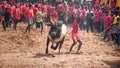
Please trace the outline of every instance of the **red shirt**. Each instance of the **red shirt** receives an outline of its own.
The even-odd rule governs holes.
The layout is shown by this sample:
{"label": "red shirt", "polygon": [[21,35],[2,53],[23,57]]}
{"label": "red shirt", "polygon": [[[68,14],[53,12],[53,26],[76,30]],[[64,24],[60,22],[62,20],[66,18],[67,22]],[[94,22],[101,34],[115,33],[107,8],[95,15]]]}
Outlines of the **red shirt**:
{"label": "red shirt", "polygon": [[95,16],[93,20],[94,20],[94,24],[95,23],[97,22],[96,18],[97,10],[93,10]]}
{"label": "red shirt", "polygon": [[23,11],[24,11],[23,14],[27,19],[28,17],[29,8],[25,7]]}
{"label": "red shirt", "polygon": [[85,19],[86,12],[83,8],[83,10],[81,10],[81,14],[80,18],[83,19]]}
{"label": "red shirt", "polygon": [[38,4],[39,10],[42,10],[43,9],[43,5],[42,4]]}
{"label": "red shirt", "polygon": [[75,7],[73,6],[69,6],[69,11],[71,16]]}
{"label": "red shirt", "polygon": [[43,9],[44,7],[44,11],[47,11],[47,5],[44,5]]}
{"label": "red shirt", "polygon": [[63,4],[59,4],[58,7],[58,12],[63,12],[64,6],[63,8]]}
{"label": "red shirt", "polygon": [[6,6],[9,12],[11,12],[11,5],[7,4]]}
{"label": "red shirt", "polygon": [[105,20],[106,14],[104,13],[102,13],[101,20],[101,22],[104,22]]}
{"label": "red shirt", "polygon": [[111,19],[110,21],[111,17],[110,15],[109,15],[105,17],[105,20],[104,25],[105,29],[109,27],[110,23]]}
{"label": "red shirt", "polygon": [[23,14],[23,6],[19,6],[20,12],[20,14]]}
{"label": "red shirt", "polygon": [[78,9],[77,12],[78,17],[79,16],[81,12],[81,9]]}
{"label": "red shirt", "polygon": [[110,0],[110,9],[113,10],[114,10],[115,6],[115,1],[114,0]]}
{"label": "red shirt", "polygon": [[28,9],[27,14],[27,18],[33,18],[34,16],[34,14],[33,9]]}
{"label": "red shirt", "polygon": [[16,1],[17,0],[13,0],[11,1],[15,3]]}
{"label": "red shirt", "polygon": [[0,11],[2,8],[3,4],[0,4]]}
{"label": "red shirt", "polygon": [[10,4],[6,4],[6,8],[9,9],[10,8]]}
{"label": "red shirt", "polygon": [[16,8],[14,14],[13,12],[14,19],[18,19],[19,21],[20,17],[20,9],[18,8]]}
{"label": "red shirt", "polygon": [[34,7],[33,8],[34,17],[36,17],[36,14],[38,10],[38,8]]}
{"label": "red shirt", "polygon": [[54,7],[50,5],[46,5],[47,7],[48,12],[50,8],[51,10],[51,7]]}
{"label": "red shirt", "polygon": [[95,3],[94,7],[95,6],[99,6],[99,0],[96,0]]}
{"label": "red shirt", "polygon": [[48,12],[46,11],[43,12],[43,17],[46,18],[47,18]]}
{"label": "red shirt", "polygon": [[105,15],[102,11],[101,13],[100,20],[101,23],[104,22]]}
{"label": "red shirt", "polygon": [[11,12],[11,17],[15,16],[14,15],[15,10],[16,10],[15,6],[13,6],[12,5],[11,10],[10,14]]}
{"label": "red shirt", "polygon": [[52,21],[55,21],[56,23],[58,15],[57,11],[54,10],[51,14]]}
{"label": "red shirt", "polygon": [[27,9],[26,5],[23,5],[22,8],[23,15],[25,16],[26,13],[24,13],[28,10]]}
{"label": "red shirt", "polygon": [[32,8],[36,7],[34,6],[36,5],[32,4]]}
{"label": "red shirt", "polygon": [[79,25],[77,21],[75,20],[73,23],[73,30],[76,34],[78,31]]}
{"label": "red shirt", "polygon": [[73,23],[72,35],[72,39],[75,40],[80,40],[80,38],[78,32],[79,25],[77,21],[75,20]]}
{"label": "red shirt", "polygon": [[113,24],[115,16],[111,16],[111,24]]}
{"label": "red shirt", "polygon": [[51,14],[52,14],[52,13],[55,9],[54,10],[53,6],[50,6],[48,10],[48,13]]}
{"label": "red shirt", "polygon": [[102,12],[103,11],[99,10],[97,11],[96,12],[96,22],[99,22],[101,20]]}

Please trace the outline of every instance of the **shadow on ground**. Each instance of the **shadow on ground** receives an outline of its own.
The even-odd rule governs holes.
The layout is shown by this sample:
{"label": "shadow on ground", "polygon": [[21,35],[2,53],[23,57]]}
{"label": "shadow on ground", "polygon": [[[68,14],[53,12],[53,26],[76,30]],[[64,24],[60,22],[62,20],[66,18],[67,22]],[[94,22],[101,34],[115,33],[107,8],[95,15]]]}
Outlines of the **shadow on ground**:
{"label": "shadow on ground", "polygon": [[120,68],[120,60],[112,61],[104,60],[102,61],[110,66],[110,68]]}
{"label": "shadow on ground", "polygon": [[36,58],[47,57],[55,57],[55,55],[51,54],[43,54],[39,53],[37,54],[31,58]]}

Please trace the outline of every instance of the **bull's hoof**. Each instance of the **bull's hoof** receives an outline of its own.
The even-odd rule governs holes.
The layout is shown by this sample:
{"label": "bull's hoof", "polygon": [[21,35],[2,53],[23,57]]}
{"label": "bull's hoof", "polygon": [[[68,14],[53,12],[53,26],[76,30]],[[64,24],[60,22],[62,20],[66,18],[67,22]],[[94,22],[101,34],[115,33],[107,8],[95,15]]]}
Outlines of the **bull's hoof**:
{"label": "bull's hoof", "polygon": [[45,54],[48,54],[48,52],[45,52]]}
{"label": "bull's hoof", "polygon": [[51,45],[51,49],[53,49],[53,47],[55,46]]}
{"label": "bull's hoof", "polygon": [[51,49],[56,50],[56,46],[55,48],[52,44]]}

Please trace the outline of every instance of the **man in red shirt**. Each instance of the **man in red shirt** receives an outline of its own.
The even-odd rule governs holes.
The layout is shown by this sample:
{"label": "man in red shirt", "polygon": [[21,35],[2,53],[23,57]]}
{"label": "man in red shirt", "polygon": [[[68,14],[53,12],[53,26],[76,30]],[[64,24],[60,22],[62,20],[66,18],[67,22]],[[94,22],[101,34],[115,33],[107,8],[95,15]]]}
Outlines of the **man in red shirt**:
{"label": "man in red shirt", "polygon": [[10,14],[11,12],[11,16],[13,19],[13,14],[15,11],[15,5],[12,5],[10,9],[11,9]]}
{"label": "man in red shirt", "polygon": [[85,20],[86,15],[86,11],[82,6],[80,16],[81,21],[80,19],[80,29],[83,30],[84,29],[85,31],[85,25],[83,24]]}
{"label": "man in red shirt", "polygon": [[115,0],[110,0],[110,9],[113,10],[115,9]]}
{"label": "man in red shirt", "polygon": [[41,10],[42,10],[44,6],[43,5],[39,3],[38,6],[40,11]]}
{"label": "man in red shirt", "polygon": [[16,4],[15,12],[14,10],[13,14],[14,24],[13,29],[16,30],[18,21],[20,20],[20,10]]}
{"label": "man in red shirt", "polygon": [[34,18],[36,18],[36,14],[38,10],[38,5],[35,5],[33,8]]}
{"label": "man in red shirt", "polygon": [[54,11],[49,15],[51,15],[50,18],[50,22],[55,23],[58,21],[58,14],[56,10],[52,10]]}
{"label": "man in red shirt", "polygon": [[58,8],[57,12],[58,11],[59,20],[63,20],[63,15],[62,15],[64,7],[64,5],[62,4],[58,4],[57,8]]}
{"label": "man in red shirt", "polygon": [[93,6],[98,7],[99,5],[99,0],[96,0],[95,3],[95,5]]}
{"label": "man in red shirt", "polygon": [[32,10],[32,5],[29,5],[29,7],[26,13],[27,13],[26,16],[27,14],[28,21],[28,25],[25,32],[29,31],[28,32],[30,33],[31,24],[32,26],[34,22],[33,20],[34,16],[33,8]]}
{"label": "man in red shirt", "polygon": [[101,21],[102,12],[100,8],[98,7],[97,6],[96,17],[95,15],[96,19],[96,28],[98,33],[100,33],[101,29],[100,27],[101,25],[100,19]]}
{"label": "man in red shirt", "polygon": [[77,51],[78,54],[79,52],[79,51],[81,48],[82,43],[80,39],[78,31],[79,27],[79,22],[78,18],[75,18],[74,22],[73,23],[72,36],[73,43],[70,49],[70,53],[72,50],[72,49],[77,43],[78,41],[79,45]]}

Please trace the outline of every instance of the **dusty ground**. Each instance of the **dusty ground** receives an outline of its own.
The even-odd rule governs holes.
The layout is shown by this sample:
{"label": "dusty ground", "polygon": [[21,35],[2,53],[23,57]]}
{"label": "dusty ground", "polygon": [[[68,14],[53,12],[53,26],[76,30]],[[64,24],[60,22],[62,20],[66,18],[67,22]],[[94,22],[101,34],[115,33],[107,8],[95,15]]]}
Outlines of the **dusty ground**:
{"label": "dusty ground", "polygon": [[112,42],[106,43],[108,42],[103,42],[101,36],[94,35],[93,33],[89,33],[89,34],[84,31],[80,31],[81,41],[82,39],[83,44],[79,54],[75,54],[77,49],[77,44],[73,49],[73,50],[71,54],[67,54],[68,51],[72,43],[71,36],[71,28],[69,25],[66,38],[61,50],[62,54],[58,54],[58,50],[55,51],[49,48],[49,53],[53,55],[45,55],[45,50],[46,44],[45,46],[46,41],[46,37],[48,32],[49,27],[45,26],[44,27],[44,31],[42,35],[40,32],[40,31],[33,28],[31,33],[30,34],[26,33],[26,34],[24,33],[26,25],[24,24],[18,24],[18,26],[17,31],[13,31],[12,29],[6,29],[8,30],[6,32],[3,32],[0,25],[0,68],[120,68],[120,47],[116,47]]}

